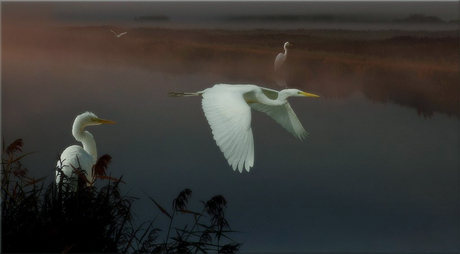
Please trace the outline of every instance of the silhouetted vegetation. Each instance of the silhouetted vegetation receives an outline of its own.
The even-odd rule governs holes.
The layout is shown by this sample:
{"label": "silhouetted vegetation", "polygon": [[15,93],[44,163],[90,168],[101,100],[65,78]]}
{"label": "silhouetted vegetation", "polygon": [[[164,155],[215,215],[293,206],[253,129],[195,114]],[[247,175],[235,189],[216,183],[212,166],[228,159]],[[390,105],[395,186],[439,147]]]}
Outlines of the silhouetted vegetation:
{"label": "silhouetted vegetation", "polygon": [[430,24],[437,23],[445,23],[447,22],[443,20],[438,17],[434,16],[428,16],[420,14],[413,14],[415,15],[410,15],[409,17],[401,19],[395,19],[394,22],[399,23],[432,23]]}
{"label": "silhouetted vegetation", "polygon": [[[137,228],[134,223],[131,208],[132,204],[137,198],[122,195],[120,188],[121,178],[100,177],[108,180],[106,185],[100,188],[93,186],[87,186],[87,182],[80,177],[74,180],[79,184],[76,191],[65,186],[74,182],[56,184],[52,181],[46,188],[44,182],[45,178],[35,179],[28,176],[28,171],[20,161],[27,155],[22,152],[23,141],[20,138],[7,147],[3,143],[2,152],[2,253],[9,253],[111,253],[149,253],[218,252],[237,252],[241,245],[227,236],[233,232],[224,216],[227,202],[221,194],[203,203],[203,209],[200,213],[187,210],[187,205],[193,192],[188,189],[183,190],[173,202],[173,210],[168,212],[150,197],[151,200],[170,221],[169,228],[162,232],[167,232],[166,238],[160,242],[161,229],[155,227],[155,221],[144,222]],[[192,221],[191,226],[185,225],[180,228],[172,227],[174,218],[178,216],[188,216]],[[110,162],[110,156],[106,155],[100,158],[96,166],[99,173],[105,170]]]}
{"label": "silhouetted vegetation", "polygon": [[347,23],[347,22],[354,23],[371,23],[375,22],[384,23],[390,22],[397,23],[424,24],[443,24],[447,22],[435,16],[429,16],[421,14],[413,14],[407,17],[392,20],[381,16],[360,14],[351,14],[347,15],[343,14],[335,14],[321,13],[323,14],[299,15],[292,14],[290,15],[247,15],[231,16],[224,18],[225,21],[238,22],[307,22],[312,23],[319,22],[334,23],[332,22],[340,23],[338,22]]}
{"label": "silhouetted vegetation", "polygon": [[384,21],[382,20],[370,15],[349,15],[317,14],[312,15],[252,15],[248,15],[232,16],[224,18],[226,21],[237,22],[255,22],[253,21],[262,22],[300,22],[298,21],[307,22],[371,22]]}
{"label": "silhouetted vegetation", "polygon": [[134,21],[145,22],[166,22],[170,21],[170,18],[168,16],[160,15],[152,15],[148,16],[139,16],[134,18]]}

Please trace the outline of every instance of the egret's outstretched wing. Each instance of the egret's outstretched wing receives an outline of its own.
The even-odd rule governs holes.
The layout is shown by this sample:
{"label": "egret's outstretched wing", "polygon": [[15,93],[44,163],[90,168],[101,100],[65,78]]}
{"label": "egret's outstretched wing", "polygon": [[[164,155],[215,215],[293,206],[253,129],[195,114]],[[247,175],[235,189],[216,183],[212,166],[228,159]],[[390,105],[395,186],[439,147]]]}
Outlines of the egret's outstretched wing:
{"label": "egret's outstretched wing", "polygon": [[212,130],[213,136],[228,162],[234,170],[238,169],[241,173],[244,167],[248,172],[254,163],[254,144],[251,123],[251,110],[243,98],[242,92],[216,86],[204,90],[202,102],[204,113]]}
{"label": "egret's outstretched wing", "polygon": [[275,71],[280,68],[284,61],[286,57],[285,56],[283,53],[279,53],[275,59],[274,65],[274,69]]}
{"label": "egret's outstretched wing", "polygon": [[291,107],[289,103],[279,106],[268,106],[263,104],[257,103],[251,103],[250,106],[254,109],[258,111],[266,113],[287,130],[293,135],[301,140],[306,139],[309,135],[304,128],[295,113]]}
{"label": "egret's outstretched wing", "polygon": [[117,37],[121,37],[123,35],[127,34],[127,32],[123,32],[118,35],[117,36]]}

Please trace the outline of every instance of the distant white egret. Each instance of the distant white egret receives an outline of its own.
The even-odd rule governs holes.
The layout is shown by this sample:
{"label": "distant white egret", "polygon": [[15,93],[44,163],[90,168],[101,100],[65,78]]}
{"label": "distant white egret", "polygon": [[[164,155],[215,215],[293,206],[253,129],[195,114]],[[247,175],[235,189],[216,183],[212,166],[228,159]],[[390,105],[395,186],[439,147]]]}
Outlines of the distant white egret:
{"label": "distant white egret", "polygon": [[110,30],[111,32],[115,34],[115,36],[119,38],[120,37],[126,34],[127,34],[127,32],[123,32],[119,34],[118,34],[112,30]]}
{"label": "distant white egret", "polygon": [[275,77],[275,81],[278,85],[282,87],[287,88],[287,84],[285,80],[282,78]]}
{"label": "distant white egret", "polygon": [[248,173],[250,169],[254,164],[254,146],[253,135],[251,125],[251,108],[265,113],[270,116],[289,132],[301,140],[305,139],[308,135],[287,100],[288,97],[319,97],[319,96],[301,91],[297,89],[286,89],[278,91],[253,85],[239,85],[217,84],[210,88],[194,93],[172,92],[168,95],[173,97],[192,96],[202,96],[202,107],[212,131],[214,139],[227,160],[234,170],[238,169],[241,173],[244,168]]}
{"label": "distant white egret", "polygon": [[[77,176],[73,172],[73,168],[77,168],[80,166],[82,170],[86,171],[86,178],[91,181],[93,173],[92,168],[97,159],[97,152],[96,143],[91,133],[83,129],[87,126],[106,124],[113,124],[116,122],[109,120],[101,119],[91,112],[85,112],[75,118],[72,129],[72,133],[76,140],[82,143],[83,147],[76,145],[68,146],[62,153],[60,159],[57,163],[57,167],[61,169],[64,174],[70,179]],[[61,177],[60,173],[57,169],[56,174],[56,183],[59,184]]]}
{"label": "distant white egret", "polygon": [[274,69],[275,71],[279,69],[286,59],[288,52],[287,47],[294,46],[288,42],[287,41],[284,45],[284,53],[279,53],[275,59],[274,65]]}

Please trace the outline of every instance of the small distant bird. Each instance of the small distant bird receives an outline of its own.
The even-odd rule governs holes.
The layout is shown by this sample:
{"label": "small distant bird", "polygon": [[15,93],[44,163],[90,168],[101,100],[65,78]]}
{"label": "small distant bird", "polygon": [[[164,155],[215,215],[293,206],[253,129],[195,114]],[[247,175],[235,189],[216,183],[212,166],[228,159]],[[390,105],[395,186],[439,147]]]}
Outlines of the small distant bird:
{"label": "small distant bird", "polygon": [[[80,166],[82,170],[86,171],[86,177],[91,181],[93,176],[92,169],[96,163],[97,157],[97,152],[96,143],[91,133],[83,129],[87,126],[106,124],[113,124],[116,122],[109,120],[101,119],[91,112],[86,112],[78,116],[77,116],[73,124],[72,133],[76,140],[82,143],[83,147],[76,145],[68,146],[62,153],[60,159],[57,163],[57,167],[60,168],[65,175],[70,178],[76,176],[73,172],[73,168],[77,168]],[[61,178],[60,171],[56,171],[56,184],[59,184]]]}
{"label": "small distant bird", "polygon": [[284,45],[284,49],[285,51],[283,55],[283,53],[279,53],[275,59],[274,66],[274,70],[277,71],[279,69],[286,59],[288,51],[287,52],[287,47],[294,46],[288,42],[287,41]]}
{"label": "small distant bird", "polygon": [[119,38],[124,35],[128,33],[127,32],[123,32],[119,34],[118,34],[112,30],[110,30],[113,34],[114,32],[114,35],[118,38]]}
{"label": "small distant bird", "polygon": [[254,143],[251,125],[251,108],[258,111],[266,113],[293,135],[301,140],[305,139],[308,135],[287,100],[290,97],[320,97],[317,95],[308,93],[295,89],[286,89],[278,91],[253,85],[239,85],[217,84],[212,87],[195,93],[172,92],[168,95],[172,97],[202,96],[202,107],[206,118],[211,128],[214,139],[227,160],[234,170],[238,169],[241,173],[244,168],[248,173],[250,169],[254,164]]}

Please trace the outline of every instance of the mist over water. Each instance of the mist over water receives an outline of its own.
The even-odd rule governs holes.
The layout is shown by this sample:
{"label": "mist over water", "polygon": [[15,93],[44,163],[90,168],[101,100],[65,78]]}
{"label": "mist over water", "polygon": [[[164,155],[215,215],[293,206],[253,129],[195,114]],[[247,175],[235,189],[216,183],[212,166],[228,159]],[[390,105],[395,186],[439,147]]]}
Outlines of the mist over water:
{"label": "mist over water", "polygon": [[[162,215],[143,193],[147,193],[166,208],[183,188],[193,189],[193,204],[221,193],[229,201],[226,216],[232,228],[242,233],[232,235],[244,244],[241,251],[351,252],[458,251],[458,194],[459,114],[458,29],[408,29],[394,30],[372,23],[335,24],[345,30],[331,30],[318,24],[298,30],[290,23],[182,22],[171,15],[171,22],[146,23],[131,21],[132,16],[168,14],[176,9],[177,16],[188,11],[196,15],[216,8],[217,4],[183,5],[160,3],[119,3],[108,5],[78,2],[36,9],[36,16],[22,15],[15,5],[2,5],[2,133],[7,144],[20,137],[25,141],[24,151],[35,151],[24,162],[31,175],[38,177],[48,175],[47,182],[52,182],[57,154],[76,142],[71,135],[71,125],[76,115],[89,110],[100,117],[117,121],[116,125],[88,127],[97,142],[99,155],[110,154],[113,159],[108,171],[115,177],[123,175],[124,192],[141,199],[133,204],[139,223]],[[197,92],[218,83],[253,84],[280,90],[273,77],[273,62],[286,40],[294,44],[286,63],[286,81],[289,86],[320,95],[314,99],[291,98],[289,102],[310,136],[305,142],[298,141],[266,115],[253,111],[252,119],[255,147],[255,165],[251,172],[238,173],[233,171],[216,145],[202,110],[200,98],[171,98],[166,96],[169,91]],[[227,9],[243,15],[250,15],[251,5],[247,2],[246,9],[229,5]],[[436,4],[426,15],[441,15]],[[119,38],[114,37],[110,29],[128,34]],[[315,9],[298,9],[299,14],[315,13]],[[401,10],[395,9],[394,18],[406,17]],[[318,3],[317,13],[330,9]],[[343,10],[356,10],[356,6],[341,5]],[[374,14],[377,8],[359,9]],[[447,12],[442,18],[447,20],[453,16]],[[260,10],[260,16],[274,12]],[[22,17],[32,17],[28,24]]]}
{"label": "mist over water", "polygon": [[127,21],[124,25],[131,28],[138,27],[157,27],[162,28],[201,29],[219,29],[240,30],[263,29],[275,29],[279,30],[288,29],[312,29],[347,30],[369,30],[373,31],[386,30],[398,30],[417,31],[421,30],[436,31],[449,31],[458,29],[458,24],[451,23],[445,24],[401,24],[389,22],[375,22],[371,23],[363,22],[349,22],[345,23],[339,22],[309,22],[305,21],[285,22],[264,22],[260,21],[242,22],[219,20],[213,21],[196,19],[198,20],[180,21],[176,21],[172,20],[167,22],[135,22]]}

